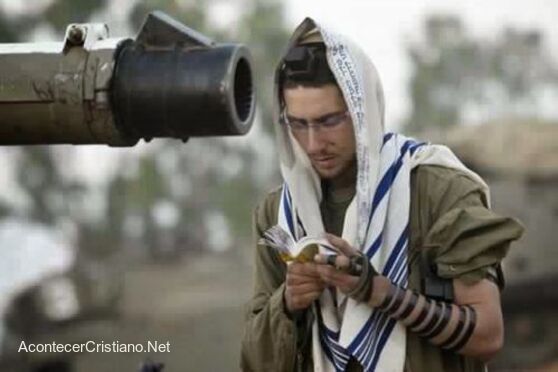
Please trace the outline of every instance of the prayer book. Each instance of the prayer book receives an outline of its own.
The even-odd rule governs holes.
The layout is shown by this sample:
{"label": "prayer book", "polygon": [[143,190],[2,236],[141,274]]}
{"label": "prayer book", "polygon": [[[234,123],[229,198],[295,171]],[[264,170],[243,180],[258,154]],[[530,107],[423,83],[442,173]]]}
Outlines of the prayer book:
{"label": "prayer book", "polygon": [[281,226],[275,225],[263,233],[263,237],[257,243],[266,245],[276,250],[284,262],[288,262],[292,261],[304,263],[305,262],[313,262],[315,254],[320,253],[319,247],[323,247],[322,254],[327,254],[334,255],[338,254],[338,250],[324,237],[315,237],[307,236],[295,241],[288,232],[284,230]]}

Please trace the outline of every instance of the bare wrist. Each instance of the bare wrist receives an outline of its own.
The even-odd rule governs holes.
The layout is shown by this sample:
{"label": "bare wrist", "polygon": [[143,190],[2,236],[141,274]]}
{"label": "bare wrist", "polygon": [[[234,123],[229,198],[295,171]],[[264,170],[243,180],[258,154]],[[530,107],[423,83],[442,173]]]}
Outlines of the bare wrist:
{"label": "bare wrist", "polygon": [[289,301],[287,300],[286,291],[286,286],[283,292],[283,308],[284,312],[289,319],[292,320],[296,321],[301,318],[304,314],[304,310],[300,309],[296,310],[291,309],[291,306],[289,306]]}

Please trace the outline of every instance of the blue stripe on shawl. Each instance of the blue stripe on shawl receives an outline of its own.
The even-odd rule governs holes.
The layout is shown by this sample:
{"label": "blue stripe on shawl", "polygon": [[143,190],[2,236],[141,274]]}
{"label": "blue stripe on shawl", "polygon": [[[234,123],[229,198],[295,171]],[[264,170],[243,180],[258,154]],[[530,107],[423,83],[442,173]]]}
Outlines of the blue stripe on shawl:
{"label": "blue stripe on shawl", "polygon": [[383,241],[383,235],[381,232],[376,239],[370,247],[369,247],[365,253],[370,261],[371,258],[372,260],[372,258],[379,249],[380,248]]}
{"label": "blue stripe on shawl", "polygon": [[398,257],[400,257],[402,252],[404,251],[403,249],[406,245],[407,240],[408,236],[408,224],[407,224],[400,236],[393,249],[386,263],[382,272],[383,275],[388,277],[391,272],[392,267],[395,263]]}
{"label": "blue stripe on shawl", "polygon": [[319,310],[318,312],[318,317],[319,335],[320,343],[324,352],[326,356],[331,362],[334,366],[336,371],[344,371],[348,362],[350,357],[342,347],[334,342],[329,340],[327,336],[328,332],[336,333],[329,330],[324,324]]}
{"label": "blue stripe on shawl", "polygon": [[291,209],[290,197],[288,189],[286,183],[285,183],[283,187],[283,203],[286,216],[287,223],[290,231],[294,239],[296,239],[296,235],[294,227],[292,214]]}
{"label": "blue stripe on shawl", "polygon": [[307,233],[303,225],[299,215],[297,215],[297,221],[298,225],[300,228],[302,232],[302,235],[303,237],[307,235]]}
{"label": "blue stripe on shawl", "polygon": [[326,332],[326,335],[330,338],[336,341],[340,338],[339,337],[340,333],[329,329],[327,326],[326,327],[324,322],[324,328]]}
{"label": "blue stripe on shawl", "polygon": [[338,364],[347,364],[350,358],[350,355],[347,354],[345,349],[344,349],[339,345],[335,343],[330,340],[326,340],[333,353],[334,358],[337,360]]}
{"label": "blue stripe on shawl", "polygon": [[412,140],[407,140],[401,148],[399,157],[397,159],[388,169],[382,177],[376,189],[373,200],[370,215],[369,213],[368,225],[370,225],[371,221],[376,210],[380,203],[391,187],[403,163],[403,159],[410,146],[417,143]]}
{"label": "blue stripe on shawl", "polygon": [[377,343],[382,330],[387,320],[389,319],[387,315],[382,313],[376,310],[371,318],[372,319],[371,326],[367,331],[366,337],[360,345],[358,345],[358,348],[354,354],[364,367],[365,367],[369,364],[371,359],[373,356],[373,348]]}
{"label": "blue stripe on shawl", "polygon": [[328,332],[329,333],[333,331],[329,330],[325,324],[322,324],[322,329],[326,329],[323,331],[325,335],[324,339],[329,346],[334,355],[338,361],[342,362],[347,363],[350,358],[350,355],[345,348],[338,344],[338,338],[339,334],[337,334],[337,339],[328,336]]}
{"label": "blue stripe on shawl", "polygon": [[366,346],[362,353],[363,357],[362,362],[361,362],[365,368],[365,370],[370,371],[369,366],[375,355],[377,351],[381,354],[381,350],[377,350],[379,342],[384,330],[390,319],[387,315],[381,314],[378,318],[378,324],[375,328],[375,332],[371,332],[373,335],[372,339]]}
{"label": "blue stripe on shawl", "polygon": [[405,259],[405,265],[396,275],[394,279],[395,283],[396,281],[400,286],[405,287],[407,286],[408,272],[407,270],[403,270],[405,267],[406,269],[407,262]]}
{"label": "blue stripe on shawl", "polygon": [[359,333],[357,338],[352,342],[349,348],[354,355],[361,356],[365,356],[367,351],[367,346],[371,345],[371,341],[373,341],[376,334],[373,330],[377,328],[376,325],[379,320],[383,314],[378,311],[374,311],[369,318]]}
{"label": "blue stripe on shawl", "polygon": [[334,366],[337,372],[338,369],[337,364],[336,366],[335,361],[331,351],[324,338],[324,337],[320,331],[319,334],[320,332],[319,338],[319,342],[320,340],[321,347],[324,352],[326,356]]}
{"label": "blue stripe on shawl", "polygon": [[394,134],[393,132],[389,132],[384,135],[383,140],[382,147],[385,146],[386,143],[392,138],[393,138]]}
{"label": "blue stripe on shawl", "polygon": [[401,249],[400,253],[397,258],[394,265],[388,274],[388,276],[391,280],[395,282],[395,278],[396,278],[398,273],[404,268],[404,263],[406,263],[406,250],[407,244],[404,244],[403,249]]}
{"label": "blue stripe on shawl", "polygon": [[371,325],[374,323],[379,312],[377,311],[373,311],[367,321],[356,336],[348,347],[348,349],[353,355],[357,349],[361,347],[362,343],[365,339],[365,337],[368,338],[368,334],[371,330]]}
{"label": "blue stripe on shawl", "polygon": [[370,366],[369,370],[374,371],[376,368],[379,358],[392,331],[396,324],[396,321],[392,319],[389,319],[387,325],[379,339],[381,340],[375,349],[376,351],[374,357]]}
{"label": "blue stripe on shawl", "polygon": [[425,145],[426,145],[426,142],[422,142],[418,143],[415,143],[410,149],[410,155],[413,156],[416,151],[416,150]]}
{"label": "blue stripe on shawl", "polygon": [[319,331],[319,335],[322,347],[326,346],[331,357],[330,359],[337,369],[340,368],[339,370],[343,371],[351,356],[344,347],[338,344],[340,333],[329,329],[325,324],[322,317],[320,308],[318,303],[317,319],[318,323]]}
{"label": "blue stripe on shawl", "polygon": [[[407,246],[408,230],[408,224],[407,224],[400,236],[395,246],[390,255],[382,273],[385,276],[393,280],[393,275],[388,275],[397,267],[404,267],[403,263],[406,263],[406,257],[404,248]],[[369,342],[372,334],[372,329],[374,328],[378,329],[378,327],[373,327],[373,325],[377,320],[375,314],[379,314],[379,312],[375,311],[359,332],[349,347],[349,351],[353,353]]]}

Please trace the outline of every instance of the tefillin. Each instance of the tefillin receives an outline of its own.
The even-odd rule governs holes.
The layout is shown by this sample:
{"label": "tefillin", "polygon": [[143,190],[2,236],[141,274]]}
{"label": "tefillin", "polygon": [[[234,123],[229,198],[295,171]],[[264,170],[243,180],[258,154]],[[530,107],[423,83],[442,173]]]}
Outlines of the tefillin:
{"label": "tefillin", "polygon": [[296,83],[299,82],[311,82],[318,85],[330,83],[336,83],[336,79],[330,69],[327,61],[325,44],[321,43],[309,43],[295,46],[289,50],[283,61],[284,63],[281,70],[281,82],[287,81]]}

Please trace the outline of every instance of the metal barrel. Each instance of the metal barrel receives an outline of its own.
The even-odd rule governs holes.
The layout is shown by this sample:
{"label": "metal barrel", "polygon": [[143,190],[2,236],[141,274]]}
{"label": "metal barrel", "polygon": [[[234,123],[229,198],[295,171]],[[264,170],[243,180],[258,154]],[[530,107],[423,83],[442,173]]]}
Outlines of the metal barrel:
{"label": "metal barrel", "polygon": [[194,136],[212,136],[241,135],[247,133],[253,123],[255,107],[255,97],[251,57],[247,48],[240,44],[217,44],[159,11],[149,14],[136,39],[108,39],[108,27],[97,24],[77,24],[69,26],[63,43],[40,43],[0,44],[0,145],[53,144],[107,144],[113,146],[132,146],[140,139],[150,140],[158,136],[184,140]]}
{"label": "metal barrel", "polygon": [[253,119],[254,107],[254,93],[249,53],[245,47],[240,45],[224,45],[211,48],[158,50],[147,50],[142,46],[130,42],[123,45],[118,55],[112,87],[112,104],[117,127],[129,135],[143,138],[156,137],[174,137],[238,135],[245,134],[249,129]]}

